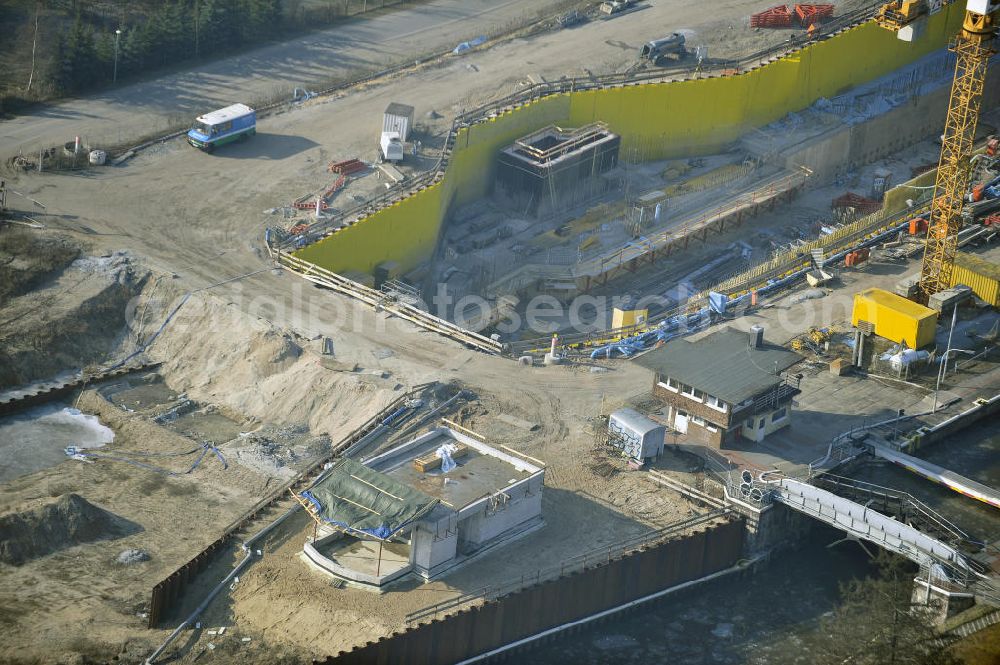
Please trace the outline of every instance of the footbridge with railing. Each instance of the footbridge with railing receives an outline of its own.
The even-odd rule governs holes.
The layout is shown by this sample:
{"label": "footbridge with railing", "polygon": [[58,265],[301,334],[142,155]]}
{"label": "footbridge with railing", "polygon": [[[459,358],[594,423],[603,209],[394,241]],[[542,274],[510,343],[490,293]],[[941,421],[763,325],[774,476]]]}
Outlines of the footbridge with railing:
{"label": "footbridge with railing", "polygon": [[953,587],[961,588],[993,603],[1000,602],[1000,594],[981,565],[959,549],[959,543],[968,539],[962,533],[924,505],[917,512],[920,517],[916,522],[933,523],[939,537],[930,535],[913,524],[898,520],[873,508],[874,498],[863,505],[815,485],[791,478],[781,478],[776,480],[763,480],[771,491],[767,494],[771,500],[825,523],[857,539],[873,543],[889,551],[902,555],[921,566],[921,575],[930,575],[938,579],[945,578]]}

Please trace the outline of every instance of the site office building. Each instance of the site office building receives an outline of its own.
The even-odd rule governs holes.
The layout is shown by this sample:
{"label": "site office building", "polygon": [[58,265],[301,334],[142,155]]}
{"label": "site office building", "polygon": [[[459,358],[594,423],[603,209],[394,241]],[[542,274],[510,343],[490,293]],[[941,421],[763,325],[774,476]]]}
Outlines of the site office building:
{"label": "site office building", "polygon": [[784,348],[763,342],[763,327],[754,326],[748,334],[728,327],[695,341],[675,340],[640,357],[637,362],[653,372],[653,396],[666,406],[668,422],[671,428],[689,441],[718,448],[736,444],[741,438],[760,443],[767,435],[791,424],[791,400],[799,391],[796,379],[788,377],[786,370],[801,360],[801,356]]}

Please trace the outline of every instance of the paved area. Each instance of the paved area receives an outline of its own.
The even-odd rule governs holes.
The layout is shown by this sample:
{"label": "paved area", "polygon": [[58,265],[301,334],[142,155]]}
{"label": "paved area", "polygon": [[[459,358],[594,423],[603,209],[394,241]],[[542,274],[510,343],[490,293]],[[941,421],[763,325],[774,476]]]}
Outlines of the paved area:
{"label": "paved area", "polygon": [[512,24],[559,5],[561,0],[431,0],[358,18],[324,30],[203,65],[42,108],[30,114],[0,123],[0,155],[15,154],[19,148],[34,152],[41,145],[58,145],[78,135],[91,137],[91,143],[116,142],[167,128],[196,114],[240,100],[253,103],[261,99],[292,92],[294,87],[315,88],[334,80],[381,69],[416,55],[431,53]]}

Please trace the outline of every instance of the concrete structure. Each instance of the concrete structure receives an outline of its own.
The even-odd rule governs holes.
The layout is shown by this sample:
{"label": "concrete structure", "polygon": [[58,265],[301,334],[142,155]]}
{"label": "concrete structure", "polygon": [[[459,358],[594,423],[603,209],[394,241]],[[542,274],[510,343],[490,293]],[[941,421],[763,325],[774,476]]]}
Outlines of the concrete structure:
{"label": "concrete structure", "polygon": [[545,127],[516,141],[502,150],[499,155],[495,191],[500,200],[519,209],[539,213],[556,210],[563,206],[600,195],[606,188],[598,176],[617,166],[620,137],[609,131],[603,123],[598,122],[576,129],[568,130],[553,126]]}
{"label": "concrete structure", "polygon": [[[382,542],[337,526],[320,523],[315,538],[304,545],[304,553],[308,560],[323,570],[340,578],[371,588],[379,588],[412,572],[425,579],[431,579],[489,548],[529,532],[542,525],[541,506],[545,472],[543,463],[494,448],[471,436],[446,427],[439,427],[363,463],[378,474],[386,488],[398,484],[416,491],[437,504],[433,508]],[[453,460],[458,465],[447,473],[438,469],[421,471],[415,461],[430,458],[445,443],[463,447],[465,452]]]}
{"label": "concrete structure", "polygon": [[790,380],[783,372],[801,360],[801,356],[784,348],[763,342],[763,328],[749,334],[730,328],[725,328],[696,341],[675,340],[638,358],[635,362],[653,371],[653,396],[667,406],[668,424],[691,441],[718,448],[737,443],[741,437],[759,443],[769,434],[791,424],[791,398],[799,392],[797,380]]}

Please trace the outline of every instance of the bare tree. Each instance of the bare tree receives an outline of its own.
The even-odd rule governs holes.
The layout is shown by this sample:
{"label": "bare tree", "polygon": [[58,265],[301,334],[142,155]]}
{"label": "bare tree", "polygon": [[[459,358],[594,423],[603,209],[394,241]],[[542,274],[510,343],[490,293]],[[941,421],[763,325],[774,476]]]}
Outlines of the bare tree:
{"label": "bare tree", "polygon": [[879,577],[863,580],[853,580],[842,586],[842,603],[831,615],[822,621],[819,628],[809,641],[813,652],[815,665],[961,665],[963,661],[951,653],[947,643],[940,640],[929,613],[923,604],[912,601],[912,581],[914,576],[910,563],[901,557],[880,551],[876,558],[880,569]]}
{"label": "bare tree", "polygon": [[28,81],[26,87],[26,93],[30,93],[31,88],[34,76],[36,59],[36,52],[38,33],[39,16],[42,3],[37,1],[36,6],[31,55],[31,63]]}

